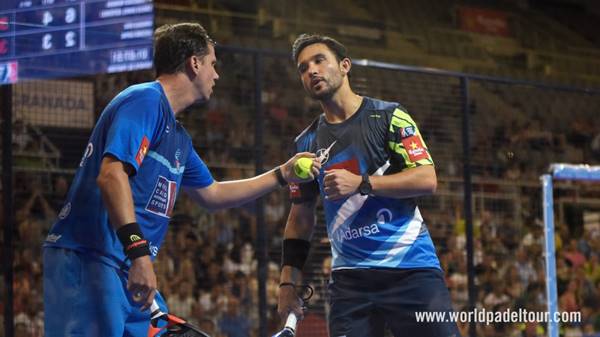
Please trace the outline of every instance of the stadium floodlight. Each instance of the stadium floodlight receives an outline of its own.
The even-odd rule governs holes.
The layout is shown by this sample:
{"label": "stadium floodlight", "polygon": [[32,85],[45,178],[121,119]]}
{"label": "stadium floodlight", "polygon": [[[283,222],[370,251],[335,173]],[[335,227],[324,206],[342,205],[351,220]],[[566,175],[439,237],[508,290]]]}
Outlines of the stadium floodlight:
{"label": "stadium floodlight", "polygon": [[579,165],[567,164],[550,164],[549,173],[541,176],[540,179],[542,183],[543,193],[544,230],[545,250],[545,268],[547,303],[547,312],[549,313],[548,326],[548,337],[559,337],[558,322],[554,320],[554,316],[558,311],[557,284],[556,274],[554,224],[553,185],[553,179],[560,180],[585,181],[595,181],[600,182],[600,166]]}

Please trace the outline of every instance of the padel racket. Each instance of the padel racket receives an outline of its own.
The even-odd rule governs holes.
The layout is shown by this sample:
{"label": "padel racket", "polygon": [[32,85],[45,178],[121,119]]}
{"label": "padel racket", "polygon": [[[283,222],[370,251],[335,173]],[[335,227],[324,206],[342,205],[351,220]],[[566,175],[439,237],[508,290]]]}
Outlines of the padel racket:
{"label": "padel racket", "polygon": [[[288,314],[288,316],[284,328],[272,337],[294,337],[296,333],[296,328],[298,320],[296,316],[293,312]],[[308,301],[312,296],[315,290],[309,285],[303,285],[298,287],[302,289],[302,291],[299,296],[303,301],[304,306],[303,309],[305,309]]]}
{"label": "padel racket", "polygon": [[162,312],[155,300],[152,302],[151,309],[151,322],[148,333],[148,337],[210,337],[209,335],[198,328],[187,322],[183,319],[173,315]]}
{"label": "padel racket", "polygon": [[294,337],[296,332],[297,321],[297,317],[294,313],[290,313],[288,316],[283,330],[282,330],[273,336],[274,337]]}

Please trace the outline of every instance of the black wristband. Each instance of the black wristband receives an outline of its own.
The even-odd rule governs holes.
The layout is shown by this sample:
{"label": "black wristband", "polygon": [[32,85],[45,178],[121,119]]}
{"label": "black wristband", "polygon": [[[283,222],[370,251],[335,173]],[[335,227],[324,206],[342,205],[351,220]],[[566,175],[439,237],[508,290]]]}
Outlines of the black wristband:
{"label": "black wristband", "polygon": [[280,167],[278,166],[274,171],[275,174],[278,182],[281,187],[288,185],[288,183],[285,179],[282,172]]}
{"label": "black wristband", "polygon": [[289,282],[283,282],[279,284],[279,288],[286,286],[290,286],[295,288],[297,286],[293,283]]}
{"label": "black wristband", "polygon": [[283,243],[282,254],[282,266],[290,266],[302,270],[306,262],[309,253],[310,247],[310,242],[306,240],[300,239],[284,239]]}
{"label": "black wristband", "polygon": [[118,237],[120,241],[124,248],[124,253],[131,261],[139,257],[144,256],[150,255],[150,251],[148,243],[144,238],[143,234],[139,226],[140,225],[135,222],[121,226],[116,232]]}

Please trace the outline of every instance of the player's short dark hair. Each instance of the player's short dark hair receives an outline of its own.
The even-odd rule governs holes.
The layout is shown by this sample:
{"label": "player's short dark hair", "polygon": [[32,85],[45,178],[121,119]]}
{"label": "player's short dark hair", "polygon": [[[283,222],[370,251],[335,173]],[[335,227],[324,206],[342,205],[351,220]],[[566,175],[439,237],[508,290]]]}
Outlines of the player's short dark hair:
{"label": "player's short dark hair", "polygon": [[169,24],[157,28],[154,34],[154,65],[157,77],[163,74],[172,74],[183,71],[185,66],[185,62],[189,57],[194,56],[203,57],[209,53],[209,44],[214,46],[215,44],[201,24],[195,23],[180,23],[171,25]]}
{"label": "player's short dark hair", "polygon": [[313,44],[320,43],[324,44],[333,52],[336,57],[338,62],[348,57],[346,48],[343,44],[336,40],[328,36],[317,34],[302,34],[294,41],[292,49],[292,55],[294,62],[298,62],[298,57],[301,51],[308,46]]}

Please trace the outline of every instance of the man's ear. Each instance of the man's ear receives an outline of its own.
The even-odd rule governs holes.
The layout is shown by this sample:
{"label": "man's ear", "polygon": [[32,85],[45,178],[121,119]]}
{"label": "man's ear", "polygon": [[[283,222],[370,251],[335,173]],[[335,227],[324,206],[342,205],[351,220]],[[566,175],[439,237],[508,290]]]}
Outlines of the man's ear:
{"label": "man's ear", "polygon": [[340,66],[343,74],[346,75],[350,72],[352,65],[350,58],[348,58],[346,57],[340,61]]}
{"label": "man's ear", "polygon": [[190,56],[185,62],[185,72],[189,75],[187,76],[195,77],[199,71],[200,65],[201,60],[197,57],[195,56]]}
{"label": "man's ear", "polygon": [[201,60],[196,56],[194,55],[190,57],[191,65],[194,70],[194,71],[198,71],[199,67],[200,69]]}

